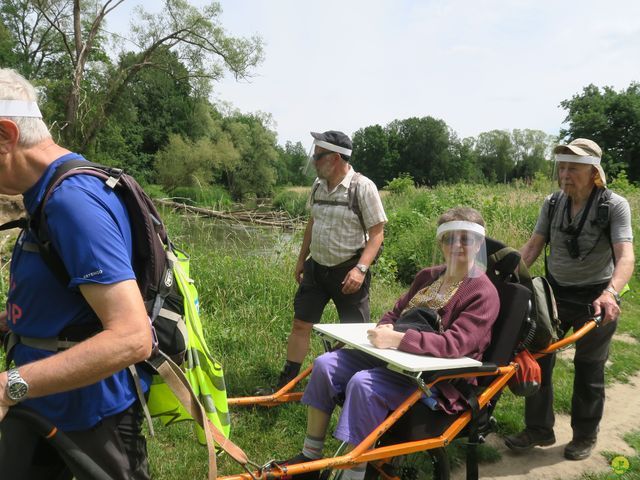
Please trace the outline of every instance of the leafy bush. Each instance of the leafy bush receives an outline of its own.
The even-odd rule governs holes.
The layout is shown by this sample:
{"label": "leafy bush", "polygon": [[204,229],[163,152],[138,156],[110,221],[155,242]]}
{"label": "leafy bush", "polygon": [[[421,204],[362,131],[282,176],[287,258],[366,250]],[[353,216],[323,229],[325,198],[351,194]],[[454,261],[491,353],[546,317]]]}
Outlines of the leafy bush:
{"label": "leafy bush", "polygon": [[307,212],[307,202],[310,195],[306,192],[298,192],[290,190],[283,190],[277,194],[273,200],[273,207],[276,209],[287,211],[292,217],[299,217],[306,216]]}
{"label": "leafy bush", "polygon": [[629,181],[625,170],[621,170],[616,177],[609,183],[608,187],[617,193],[624,196],[637,193],[639,191],[638,187],[631,183]]}
{"label": "leafy bush", "polygon": [[397,195],[401,194],[405,194],[414,190],[415,189],[413,177],[408,173],[401,173],[400,176],[395,178],[388,182],[384,188],[385,190]]}

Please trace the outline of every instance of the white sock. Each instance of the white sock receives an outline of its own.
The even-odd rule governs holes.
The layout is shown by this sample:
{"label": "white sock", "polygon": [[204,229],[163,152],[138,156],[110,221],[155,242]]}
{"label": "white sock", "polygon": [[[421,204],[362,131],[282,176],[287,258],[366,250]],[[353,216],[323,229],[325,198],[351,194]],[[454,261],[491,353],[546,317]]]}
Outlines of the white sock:
{"label": "white sock", "polygon": [[306,436],[304,442],[302,453],[304,456],[310,459],[318,459],[322,458],[322,456],[325,440],[324,438],[319,438],[308,436]]}

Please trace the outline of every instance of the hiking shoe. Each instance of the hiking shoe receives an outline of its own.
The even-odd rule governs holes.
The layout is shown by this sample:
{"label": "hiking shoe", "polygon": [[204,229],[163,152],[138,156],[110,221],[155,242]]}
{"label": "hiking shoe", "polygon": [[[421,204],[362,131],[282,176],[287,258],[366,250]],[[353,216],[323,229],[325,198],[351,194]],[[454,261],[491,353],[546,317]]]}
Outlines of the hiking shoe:
{"label": "hiking shoe", "polygon": [[525,429],[517,434],[508,436],[504,440],[505,445],[511,450],[515,452],[525,452],[530,450],[536,446],[548,446],[554,444],[556,440],[553,431],[540,433],[529,429]]}
{"label": "hiking shoe", "polygon": [[[320,475],[320,471],[314,471],[295,475],[285,475],[280,478],[284,480],[319,480]],[[301,453],[287,460],[273,462],[280,466],[280,467],[314,461]]]}
{"label": "hiking shoe", "polygon": [[576,461],[585,459],[590,456],[591,453],[596,444],[596,438],[574,438],[571,442],[566,445],[564,452],[564,457],[567,459]]}

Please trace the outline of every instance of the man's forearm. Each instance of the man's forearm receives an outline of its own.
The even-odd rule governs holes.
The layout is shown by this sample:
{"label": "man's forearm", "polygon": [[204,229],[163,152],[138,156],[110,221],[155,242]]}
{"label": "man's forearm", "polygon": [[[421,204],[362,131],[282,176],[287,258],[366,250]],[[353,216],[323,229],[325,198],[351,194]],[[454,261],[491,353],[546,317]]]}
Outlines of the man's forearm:
{"label": "man's forearm", "polygon": [[633,273],[635,260],[634,255],[624,255],[623,257],[617,260],[609,286],[619,293],[630,280]]}
{"label": "man's forearm", "polygon": [[545,239],[541,235],[534,233],[530,239],[521,247],[520,252],[523,261],[528,268],[533,264],[540,254],[545,244]]}
{"label": "man's forearm", "polygon": [[20,374],[29,385],[29,398],[38,397],[71,390],[92,384],[109,376],[136,362],[143,360],[147,346],[139,344],[138,338],[147,338],[143,336],[126,339],[112,331],[102,331],[91,338],[65,351],[41,360],[28,364],[19,367]]}
{"label": "man's forearm", "polygon": [[383,231],[384,224],[382,223],[372,227],[369,231],[369,238],[361,255],[358,263],[370,266],[378,252],[384,239],[384,229]]}

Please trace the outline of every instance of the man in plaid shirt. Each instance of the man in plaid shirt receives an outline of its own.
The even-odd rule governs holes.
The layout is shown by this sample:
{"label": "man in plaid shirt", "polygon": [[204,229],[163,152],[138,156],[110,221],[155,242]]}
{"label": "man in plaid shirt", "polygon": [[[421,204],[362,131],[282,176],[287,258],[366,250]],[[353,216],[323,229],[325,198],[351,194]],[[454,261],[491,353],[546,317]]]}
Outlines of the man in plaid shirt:
{"label": "man in plaid shirt", "polygon": [[310,199],[311,216],[307,225],[295,270],[295,278],[299,286],[294,301],[294,318],[287,346],[287,360],[278,380],[277,388],[281,388],[298,374],[302,363],[308,351],[313,324],[318,323],[329,300],[333,300],[341,322],[370,322],[369,293],[371,275],[369,268],[381,248],[387,219],[375,184],[364,176],[355,172],[349,163],[352,150],[351,138],[339,131],[328,131],[323,133],[310,132],[314,139],[314,152],[311,158],[317,173]]}

